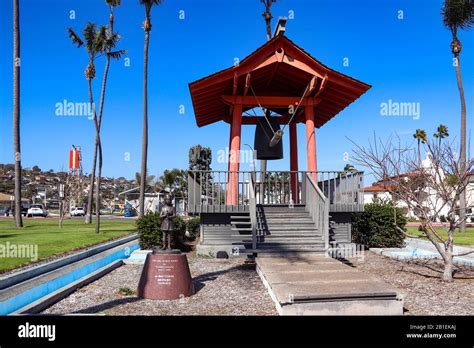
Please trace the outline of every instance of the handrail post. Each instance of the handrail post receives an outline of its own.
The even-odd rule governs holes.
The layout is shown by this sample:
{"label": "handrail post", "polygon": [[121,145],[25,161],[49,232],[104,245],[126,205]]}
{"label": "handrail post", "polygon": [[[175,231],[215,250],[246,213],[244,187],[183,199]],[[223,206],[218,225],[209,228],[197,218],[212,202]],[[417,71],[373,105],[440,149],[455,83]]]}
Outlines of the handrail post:
{"label": "handrail post", "polygon": [[252,235],[252,249],[255,250],[257,249],[256,222],[256,206],[255,185],[255,179],[256,173],[254,172],[250,175],[249,196],[249,212],[251,221]]}

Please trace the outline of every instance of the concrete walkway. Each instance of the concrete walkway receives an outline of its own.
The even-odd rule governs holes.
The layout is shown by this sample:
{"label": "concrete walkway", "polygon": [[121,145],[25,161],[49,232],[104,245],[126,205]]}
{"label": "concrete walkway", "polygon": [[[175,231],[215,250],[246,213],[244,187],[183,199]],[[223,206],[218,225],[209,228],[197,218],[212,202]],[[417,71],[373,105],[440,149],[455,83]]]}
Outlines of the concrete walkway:
{"label": "concrete walkway", "polygon": [[[402,248],[372,248],[369,250],[380,255],[403,261],[411,261],[429,259],[441,259],[441,256],[433,244],[429,241],[417,239],[409,238],[405,239],[405,246]],[[453,264],[459,266],[465,266],[474,267],[474,248],[461,246],[454,246],[453,250],[455,254],[468,254],[463,256],[455,256],[453,259]],[[441,243],[439,244],[443,247]]]}
{"label": "concrete walkway", "polygon": [[290,257],[257,257],[256,261],[258,273],[276,305],[278,312],[282,315],[403,315],[403,300],[394,289],[382,281],[373,278],[335,259],[321,255]]}

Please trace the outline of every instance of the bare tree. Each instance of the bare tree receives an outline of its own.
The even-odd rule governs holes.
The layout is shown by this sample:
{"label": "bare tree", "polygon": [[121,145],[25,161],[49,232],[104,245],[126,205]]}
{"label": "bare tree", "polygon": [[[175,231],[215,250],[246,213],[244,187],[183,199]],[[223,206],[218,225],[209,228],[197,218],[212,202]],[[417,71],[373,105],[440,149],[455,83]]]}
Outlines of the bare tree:
{"label": "bare tree", "polygon": [[[446,281],[452,281],[454,272],[453,257],[465,255],[456,255],[453,251],[455,230],[465,221],[465,216],[460,218],[459,209],[459,195],[466,189],[468,173],[472,170],[474,163],[472,159],[463,164],[462,158],[456,150],[455,144],[446,140],[440,141],[439,137],[432,139],[427,139],[423,146],[427,155],[425,160],[421,160],[416,149],[411,146],[403,146],[399,138],[390,137],[385,142],[374,135],[374,139],[366,146],[355,144],[353,160],[358,164],[367,168],[391,194],[393,202],[403,202],[413,213],[420,220],[422,235],[430,241],[439,253],[444,263],[444,271],[442,279]],[[440,220],[441,215],[445,216],[448,223],[443,225],[446,235],[441,234],[434,225],[435,220]],[[402,231],[407,237],[419,238],[419,236],[409,235]]]}
{"label": "bare tree", "polygon": [[59,207],[59,228],[62,228],[63,222],[66,215],[70,210],[73,205],[77,205],[79,201],[82,202],[85,197],[84,193],[86,185],[85,177],[81,175],[74,175],[70,173],[65,173],[60,179],[60,185],[64,186],[59,188],[59,198],[60,202]]}

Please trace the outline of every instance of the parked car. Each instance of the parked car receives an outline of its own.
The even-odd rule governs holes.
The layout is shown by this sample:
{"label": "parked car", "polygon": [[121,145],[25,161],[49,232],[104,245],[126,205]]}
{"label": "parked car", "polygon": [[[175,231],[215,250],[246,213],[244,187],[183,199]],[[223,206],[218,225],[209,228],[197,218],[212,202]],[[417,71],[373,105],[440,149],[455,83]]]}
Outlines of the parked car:
{"label": "parked car", "polygon": [[44,207],[42,204],[34,204],[28,209],[27,214],[28,217],[38,216],[47,217],[48,213],[48,212]]}
{"label": "parked car", "polygon": [[[30,205],[28,204],[23,204],[22,202],[21,207],[21,214],[26,217],[27,216],[28,210],[30,207]],[[13,205],[12,209],[8,208],[8,211],[6,216],[12,215],[13,217],[15,214],[15,206]]]}
{"label": "parked car", "polygon": [[84,208],[80,207],[73,207],[70,212],[70,215],[73,216],[85,216],[85,212]]}
{"label": "parked car", "polygon": [[113,212],[111,208],[104,208],[100,209],[100,215],[111,215]]}
{"label": "parked car", "polygon": [[10,211],[10,207],[8,207],[0,206],[0,216],[9,216]]}

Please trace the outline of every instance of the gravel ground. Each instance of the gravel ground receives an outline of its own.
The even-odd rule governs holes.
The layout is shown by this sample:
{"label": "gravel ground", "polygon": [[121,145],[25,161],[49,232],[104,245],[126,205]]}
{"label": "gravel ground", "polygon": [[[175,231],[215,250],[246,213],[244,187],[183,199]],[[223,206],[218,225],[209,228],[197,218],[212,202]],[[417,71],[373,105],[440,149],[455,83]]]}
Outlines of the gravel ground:
{"label": "gravel ground", "polygon": [[231,260],[226,260],[192,257],[188,257],[191,271],[197,293],[191,297],[170,301],[144,300],[136,298],[136,292],[143,265],[123,265],[100,279],[80,289],[43,312],[47,314],[78,313],[99,313],[111,315],[277,315],[274,304],[263,285],[255,270],[255,266],[244,264],[244,260],[235,259]]}
{"label": "gravel ground", "polygon": [[[92,313],[114,315],[277,315],[274,305],[256,272],[254,266],[244,264],[243,259],[221,260],[188,256],[191,271],[197,292],[194,296],[178,300],[168,301],[140,300],[136,296],[136,290],[143,265],[124,265],[96,281],[80,289],[43,312],[47,314],[78,313]],[[348,259],[355,268],[387,282],[399,290],[404,297],[405,315],[474,315],[474,269],[463,268],[456,274],[453,282],[447,283],[440,280],[441,264],[437,261],[410,263],[390,259],[367,251],[363,261],[359,259]]]}
{"label": "gravel ground", "polygon": [[442,271],[442,264],[438,261],[402,262],[378,255],[371,252],[366,252],[363,262],[356,259],[349,259],[355,268],[383,280],[399,289],[404,296],[405,315],[474,315],[474,269],[465,267],[459,269],[451,283],[443,282],[440,278]]}

